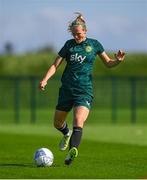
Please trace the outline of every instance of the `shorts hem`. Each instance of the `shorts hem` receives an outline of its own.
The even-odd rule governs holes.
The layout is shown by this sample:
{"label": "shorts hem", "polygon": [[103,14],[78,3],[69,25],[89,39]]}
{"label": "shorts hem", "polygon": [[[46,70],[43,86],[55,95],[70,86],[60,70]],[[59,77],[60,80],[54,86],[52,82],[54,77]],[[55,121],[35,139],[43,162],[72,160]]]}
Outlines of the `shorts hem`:
{"label": "shorts hem", "polygon": [[68,109],[58,107],[56,107],[56,110],[67,112],[71,111]]}
{"label": "shorts hem", "polygon": [[89,110],[91,110],[91,107],[85,106],[87,105],[78,104],[73,106],[74,107],[82,106],[85,107]]}

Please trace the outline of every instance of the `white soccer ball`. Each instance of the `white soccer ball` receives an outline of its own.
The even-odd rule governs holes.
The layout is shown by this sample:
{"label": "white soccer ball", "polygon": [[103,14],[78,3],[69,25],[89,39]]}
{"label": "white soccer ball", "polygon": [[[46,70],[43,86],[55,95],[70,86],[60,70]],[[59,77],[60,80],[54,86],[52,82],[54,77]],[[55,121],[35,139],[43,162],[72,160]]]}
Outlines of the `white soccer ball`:
{"label": "white soccer ball", "polygon": [[46,148],[41,148],[37,150],[34,155],[35,164],[39,167],[47,167],[52,165],[53,163],[54,157],[52,151]]}

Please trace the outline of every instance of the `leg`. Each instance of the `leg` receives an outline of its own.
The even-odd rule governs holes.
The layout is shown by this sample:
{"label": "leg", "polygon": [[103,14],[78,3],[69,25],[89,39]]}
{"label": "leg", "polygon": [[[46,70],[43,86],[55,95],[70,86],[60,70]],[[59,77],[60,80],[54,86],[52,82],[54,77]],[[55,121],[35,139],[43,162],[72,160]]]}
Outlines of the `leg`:
{"label": "leg", "polygon": [[63,151],[66,150],[66,149],[68,146],[71,134],[70,130],[69,130],[65,121],[65,120],[67,116],[68,112],[57,110],[55,111],[54,120],[54,124],[55,128],[59,130],[64,135],[60,143],[59,144],[59,149]]}
{"label": "leg", "polygon": [[54,127],[58,129],[64,128],[63,127],[65,123],[65,122],[68,112],[57,110],[55,111],[54,120]]}
{"label": "leg", "polygon": [[70,150],[73,146],[74,147],[78,148],[79,145],[81,140],[82,135],[82,131],[84,124],[84,123],[86,120],[89,114],[89,109],[83,106],[77,106],[79,107],[75,107],[74,110],[74,114],[73,127],[73,131],[70,141]]}
{"label": "leg", "polygon": [[83,106],[78,106],[74,108],[74,116],[73,127],[79,127],[83,128],[84,124],[84,123],[86,120],[89,114],[89,109],[87,107]]}
{"label": "leg", "polygon": [[70,139],[70,144],[69,151],[66,157],[65,162],[66,165],[70,165],[74,159],[75,158],[78,156],[78,151],[77,149],[80,143],[82,135],[82,130],[84,125],[84,121],[85,122],[87,118],[89,113],[89,109],[87,107],[81,106],[77,106],[79,107],[75,107],[73,112],[74,112],[73,130],[73,132]]}

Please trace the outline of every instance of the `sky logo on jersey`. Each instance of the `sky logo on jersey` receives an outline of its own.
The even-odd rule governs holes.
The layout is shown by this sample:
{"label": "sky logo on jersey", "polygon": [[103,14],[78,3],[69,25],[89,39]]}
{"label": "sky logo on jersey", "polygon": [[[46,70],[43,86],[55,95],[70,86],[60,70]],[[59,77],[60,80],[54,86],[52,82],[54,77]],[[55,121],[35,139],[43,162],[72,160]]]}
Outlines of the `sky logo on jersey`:
{"label": "sky logo on jersey", "polygon": [[78,55],[78,53],[74,54],[73,53],[70,57],[70,61],[79,62],[79,63],[83,63],[84,59],[85,61],[86,56]]}

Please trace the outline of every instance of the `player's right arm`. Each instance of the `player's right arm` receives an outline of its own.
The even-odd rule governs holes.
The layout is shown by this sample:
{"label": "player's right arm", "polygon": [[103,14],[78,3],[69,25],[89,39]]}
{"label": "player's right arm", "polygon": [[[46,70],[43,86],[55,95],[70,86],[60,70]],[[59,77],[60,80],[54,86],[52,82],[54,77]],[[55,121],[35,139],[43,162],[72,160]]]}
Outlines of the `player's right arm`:
{"label": "player's right arm", "polygon": [[57,56],[53,64],[51,65],[46,74],[40,82],[39,84],[39,88],[42,90],[45,90],[45,86],[47,85],[47,81],[54,75],[57,69],[60,65],[62,62],[63,58],[59,56]]}

